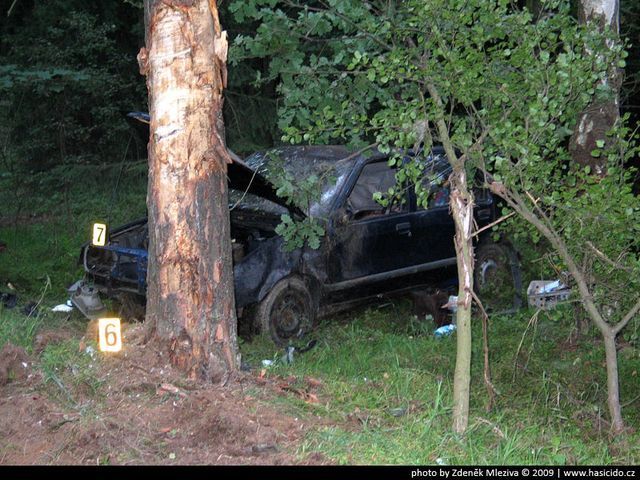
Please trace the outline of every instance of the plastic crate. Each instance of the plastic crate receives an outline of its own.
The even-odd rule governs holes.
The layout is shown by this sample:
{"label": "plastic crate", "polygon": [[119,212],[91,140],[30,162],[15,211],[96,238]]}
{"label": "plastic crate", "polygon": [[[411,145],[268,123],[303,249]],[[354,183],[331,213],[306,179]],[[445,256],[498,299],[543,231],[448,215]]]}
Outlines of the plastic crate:
{"label": "plastic crate", "polygon": [[[529,305],[538,308],[546,310],[553,308],[559,303],[568,300],[571,292],[569,288],[564,285],[558,280],[542,280],[538,281],[532,281],[529,285],[527,291]],[[557,287],[553,285],[557,283]]]}

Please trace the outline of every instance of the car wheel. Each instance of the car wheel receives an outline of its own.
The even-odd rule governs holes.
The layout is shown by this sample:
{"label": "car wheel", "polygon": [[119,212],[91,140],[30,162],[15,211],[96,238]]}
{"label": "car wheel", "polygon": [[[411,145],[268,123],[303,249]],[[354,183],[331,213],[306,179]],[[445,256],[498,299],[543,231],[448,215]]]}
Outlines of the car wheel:
{"label": "car wheel", "polygon": [[479,245],[476,250],[476,260],[474,274],[474,288],[487,313],[497,313],[510,311],[522,307],[522,281],[520,267],[516,252],[509,245],[501,243],[485,242]]}
{"label": "car wheel", "polygon": [[289,277],[278,282],[258,306],[257,317],[263,335],[269,335],[277,345],[285,346],[292,340],[300,338],[310,331],[314,323],[316,313],[311,295],[304,281],[297,277]]}

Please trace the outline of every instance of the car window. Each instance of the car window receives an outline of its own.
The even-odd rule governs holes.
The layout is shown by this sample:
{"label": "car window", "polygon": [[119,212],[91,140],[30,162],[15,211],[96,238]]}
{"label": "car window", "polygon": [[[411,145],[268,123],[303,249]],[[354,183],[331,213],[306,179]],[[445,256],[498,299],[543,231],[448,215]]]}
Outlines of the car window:
{"label": "car window", "polygon": [[374,194],[378,192],[386,194],[388,190],[396,185],[395,168],[389,167],[386,161],[382,161],[365,165],[346,202],[346,206],[351,215],[351,220],[358,220],[374,216],[386,215],[408,211],[408,206],[405,197],[392,199],[391,203],[388,207],[384,207],[374,199]]}
{"label": "car window", "polygon": [[423,167],[423,174],[420,184],[421,188],[415,188],[415,192],[417,200],[417,210],[448,207],[450,191],[449,180],[451,169],[444,154],[435,154],[421,160]]}

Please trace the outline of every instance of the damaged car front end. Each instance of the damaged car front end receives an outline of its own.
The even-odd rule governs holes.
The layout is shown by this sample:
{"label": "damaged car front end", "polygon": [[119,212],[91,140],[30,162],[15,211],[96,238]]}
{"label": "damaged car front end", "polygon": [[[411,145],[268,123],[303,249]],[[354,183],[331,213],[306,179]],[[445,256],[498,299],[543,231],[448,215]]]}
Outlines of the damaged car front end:
{"label": "damaged car front end", "polygon": [[[282,214],[289,214],[299,218],[304,215],[299,208],[284,203],[266,179],[239,160],[235,160],[228,168],[232,247],[232,255],[235,271],[236,306],[240,315],[245,306],[258,302],[272,285],[283,277],[290,274],[298,262],[295,253],[286,253],[280,246],[282,239],[276,235],[275,230]],[[88,242],[82,246],[79,260],[85,271],[85,279],[76,283],[69,289],[72,301],[85,316],[93,319],[106,309],[100,300],[100,295],[118,300],[122,303],[133,303],[144,304],[148,261],[148,228],[147,219],[143,218],[109,231],[104,245],[98,245]]]}

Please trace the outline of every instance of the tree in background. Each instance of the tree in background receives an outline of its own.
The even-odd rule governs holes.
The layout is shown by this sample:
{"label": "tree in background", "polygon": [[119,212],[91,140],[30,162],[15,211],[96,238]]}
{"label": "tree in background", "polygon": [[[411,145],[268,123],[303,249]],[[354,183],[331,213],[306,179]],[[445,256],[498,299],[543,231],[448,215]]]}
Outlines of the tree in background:
{"label": "tree in background", "polygon": [[[624,67],[624,60],[618,65],[611,65],[593,88],[597,94],[593,100],[580,115],[574,132],[572,136],[570,150],[574,161],[583,166],[590,166],[593,171],[599,174],[604,174],[605,164],[601,161],[603,157],[595,157],[590,153],[597,148],[597,143],[603,141],[609,131],[618,123],[620,116],[620,89],[622,82],[622,73],[619,67]],[[620,31],[620,7],[619,0],[577,0],[577,6],[578,20],[610,35],[608,43],[611,47],[615,47]]]}
{"label": "tree in background", "polygon": [[[576,186],[575,177],[567,176],[567,144],[579,113],[593,100],[595,82],[608,72],[610,64],[622,55],[620,45],[607,43],[608,38],[587,26],[581,26],[571,17],[568,1],[544,1],[536,17],[529,10],[516,8],[508,0],[412,1],[399,2],[330,0],[300,3],[292,1],[255,0],[230,4],[239,22],[248,19],[260,22],[255,34],[236,37],[236,60],[265,56],[271,60],[263,79],[278,79],[281,102],[279,125],[287,142],[347,142],[359,146],[373,144],[383,151],[430,150],[433,141],[443,143],[455,174],[451,180],[458,192],[451,195],[451,207],[456,223],[456,241],[460,282],[458,320],[458,353],[454,383],[454,431],[464,433],[468,420],[469,367],[471,338],[468,327],[473,263],[470,184],[475,170],[498,173],[498,178],[524,195],[536,186],[542,192],[564,192],[565,183]],[[419,178],[429,174],[412,162],[399,169],[398,180],[419,184]],[[625,211],[635,211],[629,196],[620,199]],[[421,204],[428,204],[429,192],[418,192]],[[581,215],[588,215],[587,205],[573,204],[582,208]],[[541,206],[540,197],[534,196],[534,204]],[[628,183],[628,177],[622,176],[621,185]],[[628,241],[628,235],[615,241]]]}
{"label": "tree in background", "polygon": [[93,2],[52,0],[47,2],[17,1],[7,17],[11,2],[3,2],[0,42],[0,96],[2,104],[3,143],[10,146],[11,154],[23,170],[32,171],[48,170],[60,164],[90,164],[121,161],[130,134],[122,113],[145,107],[144,86],[137,73],[135,58],[137,39],[142,32],[142,20],[138,10],[122,2]]}
{"label": "tree in background", "polygon": [[157,337],[168,344],[171,361],[190,377],[217,383],[225,383],[238,364],[235,308],[231,254],[226,165],[231,161],[226,149],[222,116],[223,90],[226,84],[227,38],[219,22],[216,2],[204,0],[145,0],[146,47],[138,55],[141,72],[147,76],[151,122],[150,128],[148,205],[149,215],[149,259],[146,321],[154,327]]}

